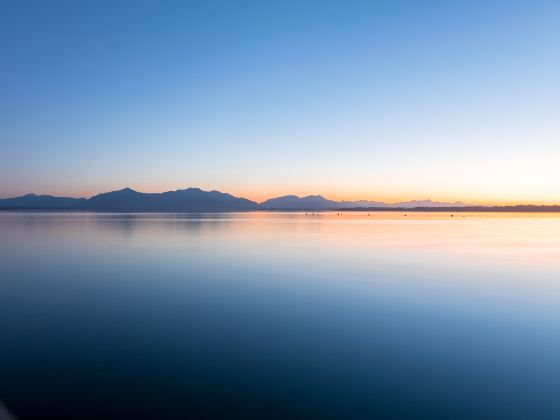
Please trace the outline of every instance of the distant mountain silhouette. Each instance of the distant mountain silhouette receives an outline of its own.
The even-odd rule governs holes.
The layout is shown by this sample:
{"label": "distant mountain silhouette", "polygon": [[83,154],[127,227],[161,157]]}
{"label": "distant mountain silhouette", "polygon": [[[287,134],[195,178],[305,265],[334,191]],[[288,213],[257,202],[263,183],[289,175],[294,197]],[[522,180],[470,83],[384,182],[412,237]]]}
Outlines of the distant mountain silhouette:
{"label": "distant mountain silhouette", "polygon": [[362,200],[356,201],[335,201],[327,199],[319,195],[313,195],[304,197],[300,197],[293,195],[288,195],[267,200],[261,204],[262,209],[277,210],[334,210],[358,208],[403,208],[426,207],[461,207],[465,205],[459,202],[449,203],[436,202],[431,200],[415,200],[407,202],[402,202],[394,204],[389,204],[382,202]]}
{"label": "distant mountain silhouette", "polygon": [[453,203],[433,201],[429,199],[424,200],[414,200],[405,202],[401,202],[397,203],[391,205],[391,207],[413,208],[420,207],[464,207],[468,205],[458,201]]}
{"label": "distant mountain silhouette", "polygon": [[216,191],[205,191],[195,188],[159,193],[141,193],[128,188],[122,190],[99,194],[89,199],[66,198],[47,196],[39,196],[32,194],[14,198],[0,200],[0,209],[49,209],[72,210],[110,211],[137,212],[222,212],[255,210],[259,208],[258,204],[249,200]]}
{"label": "distant mountain silhouette", "polygon": [[285,196],[274,198],[267,200],[260,205],[262,209],[277,210],[326,210],[340,208],[340,202],[329,200],[319,195],[312,195],[304,197],[299,197],[295,195],[288,195]]}
{"label": "distant mountain silhouette", "polygon": [[438,211],[463,212],[467,211],[482,212],[560,212],[560,206],[551,205],[547,206],[523,205],[509,206],[479,206],[467,205],[460,202],[448,203],[427,200],[416,200],[391,204],[381,202],[364,200],[354,201],[338,201],[330,200],[320,195],[301,197],[290,195],[269,199],[260,204],[247,199],[216,191],[205,191],[198,188],[190,188],[160,193],[145,193],[134,191],[128,187],[120,190],[99,194],[88,199],[29,194],[14,198],[0,199],[0,210],[64,210],[134,212],[222,212],[264,210],[281,210],[322,211],[326,210],[351,211]]}
{"label": "distant mountain silhouette", "polygon": [[75,209],[88,200],[81,198],[57,197],[49,195],[44,195],[28,194],[23,196],[5,199],[0,199],[0,208],[7,209]]}
{"label": "distant mountain silhouette", "polygon": [[206,191],[196,188],[191,188],[161,193],[141,193],[128,188],[120,190],[96,195],[85,202],[83,208],[89,210],[116,211],[137,211],[172,212],[217,212],[258,210],[258,204],[249,200],[216,191]]}

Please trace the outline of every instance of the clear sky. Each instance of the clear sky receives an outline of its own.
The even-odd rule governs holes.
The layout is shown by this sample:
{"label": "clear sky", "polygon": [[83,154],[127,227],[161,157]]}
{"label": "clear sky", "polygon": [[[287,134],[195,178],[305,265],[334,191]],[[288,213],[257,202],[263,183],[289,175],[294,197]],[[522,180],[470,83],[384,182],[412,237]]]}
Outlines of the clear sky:
{"label": "clear sky", "polygon": [[219,190],[257,200],[284,194],[322,194],[330,198],[395,201],[426,198],[486,203],[560,203],[560,2],[556,1],[307,1],[110,1],[92,0],[50,1],[0,0],[0,196],[7,197],[30,192],[81,197],[127,186],[142,191],[163,191],[192,186]]}

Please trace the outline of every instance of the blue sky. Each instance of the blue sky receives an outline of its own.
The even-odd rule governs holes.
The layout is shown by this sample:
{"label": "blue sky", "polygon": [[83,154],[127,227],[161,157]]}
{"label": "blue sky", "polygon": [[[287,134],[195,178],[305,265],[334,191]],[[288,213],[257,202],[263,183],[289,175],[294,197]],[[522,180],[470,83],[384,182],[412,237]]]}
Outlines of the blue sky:
{"label": "blue sky", "polygon": [[31,192],[83,196],[127,186],[143,191],[161,191],[194,186],[225,191],[258,200],[277,195],[321,193],[332,198],[398,200],[425,198],[479,202],[560,202],[560,50],[560,2],[498,1],[198,1],[0,1],[0,197]]}

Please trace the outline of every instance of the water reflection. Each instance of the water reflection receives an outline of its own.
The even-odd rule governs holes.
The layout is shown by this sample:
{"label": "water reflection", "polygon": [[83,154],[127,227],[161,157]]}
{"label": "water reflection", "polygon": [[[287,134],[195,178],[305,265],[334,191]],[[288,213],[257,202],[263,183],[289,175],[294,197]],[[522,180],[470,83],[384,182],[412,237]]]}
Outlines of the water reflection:
{"label": "water reflection", "polygon": [[361,213],[322,213],[311,217],[301,213],[157,214],[53,213],[16,213],[0,213],[0,398],[20,418],[101,418],[180,418],[213,416],[251,418],[556,418],[560,411],[555,392],[560,384],[558,305],[560,301],[560,217],[553,215],[527,215],[467,214],[452,218],[443,214]]}

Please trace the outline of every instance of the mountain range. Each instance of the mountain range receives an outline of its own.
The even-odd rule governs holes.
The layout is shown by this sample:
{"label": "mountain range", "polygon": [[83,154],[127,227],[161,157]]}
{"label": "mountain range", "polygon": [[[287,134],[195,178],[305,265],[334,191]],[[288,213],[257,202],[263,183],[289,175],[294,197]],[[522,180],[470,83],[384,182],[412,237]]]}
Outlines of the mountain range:
{"label": "mountain range", "polygon": [[54,210],[77,211],[138,212],[221,212],[267,210],[296,210],[303,211],[344,210],[349,211],[356,210],[383,211],[400,210],[405,211],[504,212],[560,212],[560,206],[554,205],[538,206],[534,205],[490,206],[469,205],[459,202],[449,203],[427,200],[417,200],[388,204],[383,202],[363,200],[353,201],[340,201],[330,200],[320,195],[313,195],[302,197],[291,195],[273,198],[260,203],[217,191],[205,191],[198,188],[190,188],[160,193],[145,193],[134,191],[128,187],[121,190],[98,194],[90,198],[59,197],[48,195],[29,194],[12,198],[0,199],[0,210]]}
{"label": "mountain range", "polygon": [[388,204],[383,202],[362,200],[354,201],[335,201],[327,199],[320,195],[312,195],[304,197],[300,197],[293,195],[288,195],[267,200],[260,204],[262,209],[273,210],[334,210],[358,208],[404,208],[427,207],[462,207],[467,205],[461,202],[447,203],[433,201],[429,199],[423,200],[416,200],[392,204]]}
{"label": "mountain range", "polygon": [[160,193],[144,193],[135,191],[129,188],[125,188],[121,190],[98,194],[88,199],[82,198],[58,197],[47,195],[28,194],[23,196],[5,199],[0,199],[0,209],[69,210],[100,211],[131,212],[219,212],[257,210],[260,208],[258,204],[252,201],[216,191],[206,191],[196,188],[190,188]]}
{"label": "mountain range", "polygon": [[160,193],[144,193],[135,191],[129,188],[125,188],[121,190],[98,194],[90,198],[54,197],[56,196],[29,194],[15,198],[0,199],[0,210],[72,210],[95,211],[137,212],[216,212],[266,210],[307,210],[312,211],[363,208],[403,208],[426,207],[462,207],[464,203],[442,203],[428,200],[404,202],[392,204],[374,201],[336,201],[327,199],[320,195],[312,195],[304,197],[290,195],[269,199],[259,204],[253,201],[217,191],[205,191],[198,188],[190,188]]}

